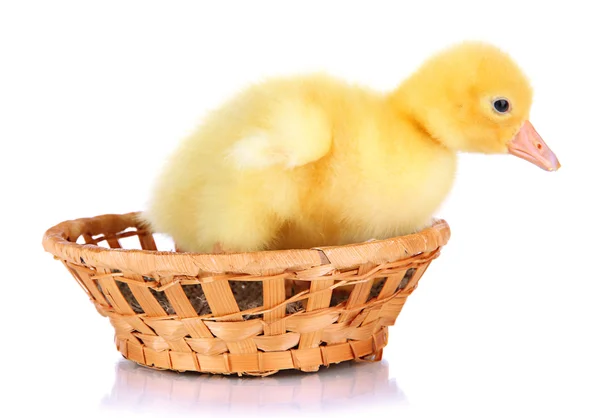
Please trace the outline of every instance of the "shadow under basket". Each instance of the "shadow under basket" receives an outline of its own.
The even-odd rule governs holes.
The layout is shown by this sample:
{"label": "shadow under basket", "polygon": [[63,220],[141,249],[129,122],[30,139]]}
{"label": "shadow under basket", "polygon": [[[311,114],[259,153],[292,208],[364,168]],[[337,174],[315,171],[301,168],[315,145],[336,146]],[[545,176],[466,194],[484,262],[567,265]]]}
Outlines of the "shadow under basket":
{"label": "shadow under basket", "polygon": [[[44,248],[62,262],[85,291],[101,315],[108,317],[115,330],[115,343],[124,357],[142,365],[154,368],[224,374],[268,375],[286,369],[317,371],[320,366],[351,360],[381,361],[383,348],[387,343],[387,327],[393,325],[407,298],[414,290],[429,265],[449,239],[450,231],[446,221],[436,220],[432,226],[416,234],[350,245],[309,249],[226,254],[207,254],[158,251],[152,234],[138,218],[138,212],[121,215],[107,215],[64,222],[48,230],[43,239]],[[141,249],[121,248],[126,244],[131,244],[133,238]]]}

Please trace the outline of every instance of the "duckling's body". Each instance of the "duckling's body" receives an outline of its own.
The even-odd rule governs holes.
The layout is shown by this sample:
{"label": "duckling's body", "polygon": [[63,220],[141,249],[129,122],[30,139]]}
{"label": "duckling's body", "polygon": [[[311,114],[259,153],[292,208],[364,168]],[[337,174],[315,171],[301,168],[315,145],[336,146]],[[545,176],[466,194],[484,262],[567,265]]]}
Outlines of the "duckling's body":
{"label": "duckling's body", "polygon": [[[342,244],[411,233],[425,226],[450,189],[455,169],[455,154],[424,135],[409,117],[398,118],[386,96],[344,83],[323,75],[273,80],[252,88],[209,117],[200,130],[185,141],[170,162],[156,190],[150,217],[159,230],[170,231],[181,248],[191,251],[211,251],[216,243],[229,250],[248,251],[270,248],[299,248]],[[248,150],[237,151],[248,155],[232,155],[232,147],[241,140],[255,143],[258,150],[261,141],[286,143],[285,135],[293,136],[299,147],[307,146],[311,151],[305,159],[318,159],[287,169],[284,163],[269,165]],[[275,126],[283,127],[281,132]]]}
{"label": "duckling's body", "polygon": [[[169,161],[156,186],[150,206],[145,216],[155,230],[171,234],[181,250],[210,252],[217,248],[227,251],[252,251],[277,248],[304,248],[328,245],[338,245],[412,233],[426,226],[450,190],[456,170],[457,124],[442,124],[449,105],[444,98],[455,93],[443,90],[439,91],[440,107],[430,106],[430,100],[436,100],[430,71],[422,71],[388,94],[382,94],[323,75],[314,75],[276,79],[251,87],[208,116],[198,131],[185,140]],[[518,131],[529,112],[528,92],[516,92],[525,96],[515,118],[501,120],[502,128],[492,126],[485,132],[487,120],[464,121],[470,109],[456,109],[462,123],[479,123],[472,135],[490,134],[492,145],[471,147],[481,152],[506,152],[506,144]]]}

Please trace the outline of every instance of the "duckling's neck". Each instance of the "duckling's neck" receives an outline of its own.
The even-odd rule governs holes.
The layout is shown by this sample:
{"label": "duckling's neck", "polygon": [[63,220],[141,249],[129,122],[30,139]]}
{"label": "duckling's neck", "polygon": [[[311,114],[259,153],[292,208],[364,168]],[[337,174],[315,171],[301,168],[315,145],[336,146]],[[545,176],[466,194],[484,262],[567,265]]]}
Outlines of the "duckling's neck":
{"label": "duckling's neck", "polygon": [[387,105],[392,113],[393,117],[411,125],[419,134],[420,139],[443,148],[448,151],[454,151],[447,147],[444,141],[429,122],[429,112],[432,107],[425,104],[426,98],[421,95],[413,82],[409,79],[387,95]]}
{"label": "duckling's neck", "polygon": [[417,73],[402,83],[394,90],[388,94],[387,98],[391,110],[400,117],[409,118],[414,125],[442,147],[455,153],[462,151],[461,144],[466,143],[463,133],[455,130],[447,116],[447,104],[444,100],[444,90],[434,78],[428,77],[423,78]]}

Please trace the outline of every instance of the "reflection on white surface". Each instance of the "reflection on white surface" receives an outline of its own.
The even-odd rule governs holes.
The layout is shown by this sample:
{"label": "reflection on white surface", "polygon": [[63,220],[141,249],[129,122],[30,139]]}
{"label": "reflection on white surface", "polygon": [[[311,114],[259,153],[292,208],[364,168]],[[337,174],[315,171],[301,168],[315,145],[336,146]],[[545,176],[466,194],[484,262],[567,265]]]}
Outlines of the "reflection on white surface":
{"label": "reflection on white surface", "polygon": [[389,368],[386,361],[374,363],[356,363],[348,362],[331,366],[316,373],[303,373],[295,371],[287,371],[265,378],[210,375],[152,370],[122,359],[117,363],[114,383],[111,393],[102,400],[102,408],[159,413],[205,413],[210,412],[251,414],[308,412],[313,411],[350,411],[384,405],[389,407],[407,405],[406,397],[393,379],[389,379]]}

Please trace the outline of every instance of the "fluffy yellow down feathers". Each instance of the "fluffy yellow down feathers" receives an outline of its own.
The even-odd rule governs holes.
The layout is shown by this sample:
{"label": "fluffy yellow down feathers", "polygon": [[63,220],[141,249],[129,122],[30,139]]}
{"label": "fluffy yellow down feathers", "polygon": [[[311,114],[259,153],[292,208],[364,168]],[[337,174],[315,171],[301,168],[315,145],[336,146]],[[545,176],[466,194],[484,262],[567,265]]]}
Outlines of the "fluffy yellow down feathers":
{"label": "fluffy yellow down feathers", "polygon": [[171,157],[158,178],[145,217],[155,231],[170,234],[181,250],[201,252],[225,251],[231,252],[338,245],[411,233],[425,227],[450,190],[454,178],[457,152],[506,153],[527,122],[533,93],[526,78],[507,54],[492,46],[480,43],[463,43],[435,55],[394,91],[382,94],[320,74],[270,80],[246,89],[208,116],[196,132],[185,140]]}

